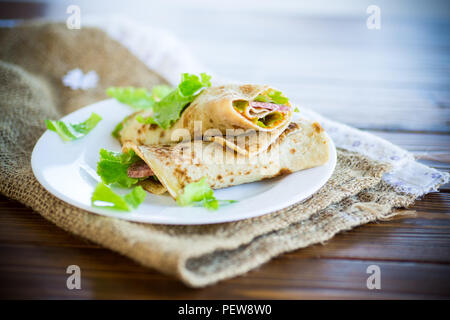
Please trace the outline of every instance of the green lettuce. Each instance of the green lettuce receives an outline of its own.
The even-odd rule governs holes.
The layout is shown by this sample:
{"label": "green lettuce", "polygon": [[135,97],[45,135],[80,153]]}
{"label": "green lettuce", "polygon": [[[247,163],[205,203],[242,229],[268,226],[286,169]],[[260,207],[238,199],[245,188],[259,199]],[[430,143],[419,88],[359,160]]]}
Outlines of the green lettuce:
{"label": "green lettuce", "polygon": [[161,100],[171,92],[173,91],[173,87],[172,87],[165,85],[157,85],[159,86],[155,86],[152,88],[151,97],[157,102]]}
{"label": "green lettuce", "polygon": [[[155,103],[159,101],[171,92],[174,89],[166,85],[159,85],[153,87],[151,92],[148,92],[146,89],[142,88],[124,87],[126,88],[116,87],[111,87],[107,89],[107,94],[122,103],[127,104],[137,110],[152,109]],[[123,129],[124,123],[128,116],[125,119],[118,123],[112,132],[112,136],[118,139],[121,130]]]}
{"label": "green lettuce", "polygon": [[235,100],[237,101],[233,101],[233,106],[242,113],[244,112],[246,108],[249,104],[249,102],[245,100]]}
{"label": "green lettuce", "polygon": [[289,99],[282,94],[282,92],[274,89],[268,89],[267,91],[257,96],[254,100],[257,101],[262,102],[266,102],[284,105],[288,103]]}
{"label": "green lettuce", "polygon": [[176,202],[181,206],[198,205],[202,205],[206,208],[210,210],[217,210],[221,204],[227,204],[237,202],[234,200],[217,200],[214,196],[212,188],[208,184],[205,176],[202,179],[196,182],[191,183],[185,186],[182,193],[177,196]]}
{"label": "green lettuce", "polygon": [[131,192],[123,196],[116,193],[103,183],[98,183],[92,195],[91,200],[91,205],[98,207],[104,207],[119,210],[126,211],[130,211],[137,208],[145,199],[146,193],[141,186],[134,187]]}
{"label": "green lettuce", "polygon": [[153,87],[151,92],[148,92],[145,88],[122,87],[112,87],[108,88],[106,92],[110,97],[114,98],[120,102],[129,105],[135,109],[140,110],[151,109],[154,105],[168,94],[174,89],[166,85],[159,85]]}
{"label": "green lettuce", "polygon": [[112,134],[113,137],[117,139],[119,138],[120,132],[123,128],[124,125],[124,121],[122,121],[118,123],[115,127],[111,134]]}
{"label": "green lettuce", "polygon": [[45,120],[46,127],[50,130],[56,132],[60,136],[62,140],[66,141],[70,141],[82,138],[90,132],[97,125],[100,120],[102,120],[101,116],[93,112],[90,117],[86,120],[78,124],[67,124],[62,121],[58,120],[57,121],[51,120]]}
{"label": "green lettuce", "polygon": [[100,158],[97,164],[97,173],[105,184],[113,184],[117,185],[121,187],[128,188],[140,181],[142,179],[128,177],[127,173],[129,166],[140,159],[132,150],[128,153],[120,153],[109,151],[105,149],[100,149]]}
{"label": "green lettuce", "polygon": [[145,120],[142,116],[137,118],[138,122],[149,124],[156,124],[162,128],[165,129],[169,128],[175,121],[179,119],[182,112],[187,105],[194,100],[197,95],[204,89],[211,86],[211,81],[210,83],[211,76],[201,72],[200,77],[199,76],[187,73],[183,73],[181,77],[181,81],[177,88],[172,91],[159,101],[153,105],[153,115]]}

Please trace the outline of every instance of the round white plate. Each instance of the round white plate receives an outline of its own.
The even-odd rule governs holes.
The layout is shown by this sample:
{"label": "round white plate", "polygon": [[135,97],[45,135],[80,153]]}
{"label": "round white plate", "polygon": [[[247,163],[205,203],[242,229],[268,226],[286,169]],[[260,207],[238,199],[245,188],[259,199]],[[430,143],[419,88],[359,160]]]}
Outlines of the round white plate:
{"label": "round white plate", "polygon": [[[39,182],[52,194],[70,204],[97,214],[146,223],[171,224],[207,224],[233,221],[263,215],[285,207],[308,198],[327,182],[332,174],[336,164],[336,149],[330,138],[330,159],[326,165],[293,173],[285,176],[227,188],[215,191],[216,199],[229,199],[238,200],[237,203],[220,207],[218,211],[210,211],[202,207],[179,207],[173,199],[167,193],[163,195],[155,195],[148,193],[144,202],[135,210],[131,212],[122,212],[91,206],[91,196],[96,184],[101,181],[96,173],[96,169],[100,148],[121,152],[120,143],[110,135],[118,122],[132,112],[131,108],[112,99],[92,104],[66,116],[61,120],[72,123],[77,123],[85,120],[94,112],[102,116],[103,120],[87,135],[80,140],[65,142],[55,133],[47,130],[38,141],[33,151],[31,161],[33,172]],[[113,188],[117,192],[122,194],[129,193],[128,189]]]}

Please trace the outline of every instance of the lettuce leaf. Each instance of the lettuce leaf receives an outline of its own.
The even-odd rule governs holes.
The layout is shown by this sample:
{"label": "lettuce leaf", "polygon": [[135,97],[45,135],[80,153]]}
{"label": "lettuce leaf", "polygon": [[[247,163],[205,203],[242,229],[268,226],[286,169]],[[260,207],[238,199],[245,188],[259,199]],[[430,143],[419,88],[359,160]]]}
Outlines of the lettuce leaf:
{"label": "lettuce leaf", "polygon": [[200,77],[199,76],[187,73],[183,73],[181,77],[181,81],[177,88],[175,89],[158,102],[153,105],[153,115],[145,120],[141,117],[137,119],[140,122],[148,124],[156,124],[162,128],[165,129],[169,128],[175,121],[179,119],[182,112],[187,105],[194,100],[197,95],[204,89],[211,86],[211,81],[210,83],[211,76],[201,72]]}
{"label": "lettuce leaf", "polygon": [[181,206],[198,205],[202,205],[209,210],[217,210],[221,204],[227,204],[237,202],[234,200],[217,200],[214,196],[212,188],[208,184],[205,177],[196,182],[191,183],[185,186],[182,193],[177,196],[176,202]]}
{"label": "lettuce leaf", "polygon": [[284,105],[288,103],[289,99],[282,94],[282,92],[274,89],[268,89],[266,92],[262,93],[253,100],[261,102],[266,102]]}
{"label": "lettuce leaf", "polygon": [[[151,92],[148,92],[146,89],[142,88],[124,87],[126,88],[115,87],[111,87],[107,89],[107,94],[112,97],[118,100],[119,102],[127,104],[133,107],[134,109],[139,110],[151,109],[155,104],[171,92],[174,89],[166,85],[159,85],[153,87]],[[118,140],[120,132],[123,129],[124,123],[128,116],[125,119],[118,123],[111,134]]]}
{"label": "lettuce leaf", "polygon": [[151,93],[144,88],[122,87],[112,87],[108,88],[106,92],[110,97],[114,98],[120,102],[129,105],[135,109],[140,110],[151,109],[155,103],[159,101],[163,98],[173,90],[172,88],[166,85],[153,86]]}
{"label": "lettuce leaf", "polygon": [[117,125],[116,125],[114,129],[111,133],[114,138],[119,139],[120,133],[121,130],[123,129],[124,121],[119,122]]}
{"label": "lettuce leaf", "polygon": [[124,196],[119,195],[110,189],[109,187],[102,183],[98,183],[92,195],[91,199],[91,203],[93,206],[110,208],[115,210],[130,211],[137,208],[145,199],[146,193],[140,185],[132,189],[132,191]]}
{"label": "lettuce leaf", "polygon": [[202,89],[211,86],[211,77],[205,73],[200,73],[200,79],[197,75],[187,73],[183,73],[181,77],[181,81],[179,85],[178,84],[178,89],[184,97],[192,97],[196,94]]}
{"label": "lettuce leaf", "polygon": [[120,153],[109,151],[105,149],[100,149],[100,158],[97,164],[97,173],[105,184],[114,184],[123,187],[128,188],[140,181],[142,179],[128,177],[127,173],[129,166],[140,159],[132,150],[128,153]]}
{"label": "lettuce leaf", "polygon": [[171,92],[173,91],[173,87],[172,87],[165,85],[157,85],[152,88],[151,97],[157,102],[161,100]]}
{"label": "lettuce leaf", "polygon": [[60,136],[62,140],[66,141],[70,141],[78,139],[83,137],[89,133],[98,123],[98,122],[102,120],[101,116],[93,112],[90,117],[86,120],[78,124],[67,124],[62,121],[58,120],[57,121],[51,120],[45,120],[46,127],[50,130],[56,132]]}

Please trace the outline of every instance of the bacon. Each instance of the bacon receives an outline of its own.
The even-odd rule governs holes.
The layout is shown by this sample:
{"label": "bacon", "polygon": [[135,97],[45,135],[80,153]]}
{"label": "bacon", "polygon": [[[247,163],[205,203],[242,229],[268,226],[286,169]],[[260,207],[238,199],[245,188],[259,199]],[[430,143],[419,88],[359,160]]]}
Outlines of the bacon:
{"label": "bacon", "polygon": [[155,175],[154,174],[150,167],[142,160],[140,160],[136,162],[132,164],[131,164],[127,171],[127,173],[128,177],[133,178],[143,178],[151,176]]}
{"label": "bacon", "polygon": [[273,111],[277,110],[282,112],[286,112],[290,110],[290,107],[286,105],[283,105],[265,102],[250,101],[249,104],[250,108],[259,108]]}

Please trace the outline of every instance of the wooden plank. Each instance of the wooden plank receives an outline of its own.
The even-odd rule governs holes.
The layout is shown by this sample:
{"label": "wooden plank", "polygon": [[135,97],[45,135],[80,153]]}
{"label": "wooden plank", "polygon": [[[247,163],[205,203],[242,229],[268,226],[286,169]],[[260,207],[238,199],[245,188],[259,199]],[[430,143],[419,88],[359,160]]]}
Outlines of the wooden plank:
{"label": "wooden plank", "polygon": [[340,259],[347,259],[392,261],[437,263],[450,264],[450,193],[433,193],[426,195],[422,201],[418,201],[413,208],[409,209],[416,212],[416,216],[407,218],[400,216],[390,221],[373,223],[359,227],[350,231],[339,234],[325,245],[315,245],[293,253],[296,258],[309,258],[314,257]]}
{"label": "wooden plank", "polygon": [[428,166],[430,166],[442,171],[450,172],[450,134],[416,133],[418,132],[394,132],[375,130],[368,130],[369,132],[389,141],[411,152],[418,161]]}
{"label": "wooden plank", "polygon": [[[325,245],[314,246],[283,255],[245,276],[235,278],[205,289],[197,290],[187,288],[176,280],[140,266],[128,259],[64,232],[20,204],[4,197],[0,197],[0,237],[1,241],[0,280],[3,289],[1,294],[11,298],[186,298],[194,299],[218,298],[275,298],[296,299],[319,298],[436,298],[449,297],[449,283],[447,275],[450,270],[450,225],[449,214],[450,194],[429,194],[412,208],[419,212],[418,218],[397,219],[392,221],[366,225],[337,236]],[[72,291],[65,289],[65,268],[72,263],[82,267],[83,291]],[[369,264],[379,265],[382,271],[382,291],[370,291],[365,288],[366,269]]]}
{"label": "wooden plank", "polygon": [[[450,283],[447,275],[450,270],[449,265],[424,263],[408,263],[384,261],[304,258],[297,258],[287,255],[278,258],[244,276],[225,281],[214,286],[202,289],[189,289],[174,279],[137,265],[115,253],[97,249],[69,250],[57,247],[8,247],[1,245],[1,249],[6,258],[15,260],[9,265],[0,265],[2,288],[2,298],[89,298],[112,299],[122,298],[131,299],[222,299],[230,298],[239,299],[271,298],[282,299],[337,298],[449,298]],[[76,264],[81,267],[82,290],[67,290],[66,285],[67,275],[65,271],[69,264]],[[366,270],[369,265],[378,265],[381,270],[381,290],[368,290],[366,286],[367,275]]]}
{"label": "wooden plank", "polygon": [[450,134],[439,134],[419,132],[398,132],[375,130],[366,130],[369,132],[387,140],[417,155],[421,155],[427,153],[434,154],[432,153],[441,154],[450,153]]}
{"label": "wooden plank", "polygon": [[[55,226],[46,220],[37,213],[19,203],[4,196],[0,195],[0,230],[0,243],[8,244],[29,245],[37,246],[41,245],[64,246],[72,246],[84,248],[100,248],[99,246],[81,238],[72,235]],[[440,224],[443,230],[447,232],[449,221],[450,193],[441,193],[427,194],[423,200],[418,200],[412,210],[418,211],[418,218],[400,219],[402,228],[417,227],[420,232],[441,233],[436,228],[436,224]],[[391,225],[387,222],[385,222],[379,226],[388,226],[392,228],[395,224]],[[379,224],[376,224],[371,227],[377,227]],[[447,234],[443,235],[445,241]],[[434,246],[439,243],[433,243]]]}
{"label": "wooden plank", "polygon": [[91,242],[75,236],[57,227],[29,208],[16,201],[9,199],[1,194],[0,196],[0,227],[0,243],[7,244],[47,246],[77,247],[80,248],[101,248]]}

